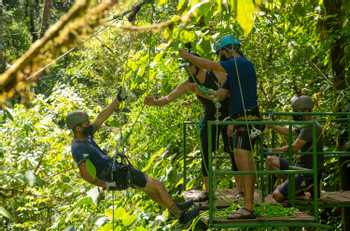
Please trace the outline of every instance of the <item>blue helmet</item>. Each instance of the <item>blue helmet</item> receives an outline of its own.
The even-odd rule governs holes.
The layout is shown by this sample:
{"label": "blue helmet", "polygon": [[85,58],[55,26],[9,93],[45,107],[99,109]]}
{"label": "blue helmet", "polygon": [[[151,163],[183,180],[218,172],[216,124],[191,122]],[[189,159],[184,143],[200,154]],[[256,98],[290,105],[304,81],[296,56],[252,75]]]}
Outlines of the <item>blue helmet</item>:
{"label": "blue helmet", "polygon": [[215,51],[217,52],[223,48],[230,45],[234,46],[238,46],[238,48],[241,44],[239,40],[233,36],[231,35],[227,35],[225,36],[224,36],[217,41],[214,46]]}

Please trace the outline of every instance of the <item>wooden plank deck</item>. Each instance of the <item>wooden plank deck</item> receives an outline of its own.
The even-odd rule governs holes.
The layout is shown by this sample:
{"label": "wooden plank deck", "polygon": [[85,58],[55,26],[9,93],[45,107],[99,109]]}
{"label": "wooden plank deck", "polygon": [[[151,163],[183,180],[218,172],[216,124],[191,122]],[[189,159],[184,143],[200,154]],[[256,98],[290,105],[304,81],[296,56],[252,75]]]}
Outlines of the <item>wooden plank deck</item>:
{"label": "wooden plank deck", "polygon": [[[321,192],[321,196],[319,201],[319,207],[350,207],[350,191],[336,191],[334,192]],[[237,192],[231,189],[218,189],[215,194],[216,199],[215,204],[216,208],[222,208],[229,207],[233,203],[238,201],[237,196]],[[184,192],[183,196],[184,196],[185,200],[192,200],[196,201],[199,198],[203,196],[203,192],[199,190],[191,190]],[[304,197],[296,197],[296,204],[303,206],[308,206],[312,205],[312,199]],[[201,202],[194,202],[200,209],[204,210],[208,209],[208,201]],[[255,191],[254,200],[256,203],[263,202],[259,194]]]}
{"label": "wooden plank deck", "polygon": [[[350,207],[350,191],[335,191],[333,192],[321,192],[321,196],[318,202],[320,207]],[[312,203],[312,199],[304,197],[297,197],[296,203],[298,204],[305,205],[311,205]]]}
{"label": "wooden plank deck", "polygon": [[325,192],[321,193],[321,196],[320,201],[324,203],[349,203],[350,205],[350,191],[336,191],[334,192]]}
{"label": "wooden plank deck", "polygon": [[[233,203],[238,201],[237,196],[238,195],[236,191],[231,189],[218,189],[215,193],[215,198],[216,198],[215,202],[215,206],[218,208],[223,208],[228,207]],[[203,196],[203,191],[197,190],[188,190],[190,191],[185,191],[183,195],[186,201],[187,200],[191,200],[195,201],[199,198]],[[195,203],[199,208],[203,210],[208,209],[208,201],[204,201],[202,202],[195,202]],[[255,202],[261,202],[261,197],[256,191],[254,197]]]}
{"label": "wooden plank deck", "polygon": [[[229,219],[221,217],[217,217],[214,219],[214,223],[229,224],[233,224],[238,223],[236,224],[252,223],[252,222],[256,223],[277,222],[311,222],[315,220],[314,217],[307,214],[303,212],[300,211],[295,214],[295,216],[265,217],[262,216],[255,219]],[[208,224],[209,218],[208,216],[203,216],[202,221],[206,224]]]}

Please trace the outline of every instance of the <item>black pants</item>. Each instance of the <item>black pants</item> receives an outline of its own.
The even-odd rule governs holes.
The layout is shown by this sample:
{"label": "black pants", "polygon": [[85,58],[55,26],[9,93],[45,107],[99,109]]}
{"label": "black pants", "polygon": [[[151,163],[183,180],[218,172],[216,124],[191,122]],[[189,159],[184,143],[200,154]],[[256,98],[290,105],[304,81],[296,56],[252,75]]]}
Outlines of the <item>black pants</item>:
{"label": "black pants", "polygon": [[[211,137],[212,137],[211,143],[212,145],[212,151],[216,151],[219,145],[219,139],[220,133],[223,140],[224,146],[224,151],[229,154],[231,162],[231,169],[236,172],[237,168],[235,161],[234,161],[232,140],[233,139],[228,137],[226,132],[227,128],[227,126],[219,126],[218,132],[217,130],[217,126],[212,126],[211,132],[212,131]],[[202,119],[200,123],[200,138],[202,150],[202,173],[204,177],[208,177],[209,157],[209,147],[208,140],[207,123],[208,119]]]}

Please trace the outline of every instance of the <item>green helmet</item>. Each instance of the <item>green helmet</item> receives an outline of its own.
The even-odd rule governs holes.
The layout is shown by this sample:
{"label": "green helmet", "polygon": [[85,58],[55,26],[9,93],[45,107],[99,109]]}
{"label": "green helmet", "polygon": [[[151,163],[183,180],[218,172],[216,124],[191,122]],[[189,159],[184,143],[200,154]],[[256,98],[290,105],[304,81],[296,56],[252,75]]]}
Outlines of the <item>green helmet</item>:
{"label": "green helmet", "polygon": [[89,117],[87,113],[82,111],[74,111],[67,114],[66,121],[68,128],[72,129],[76,127],[78,125],[89,121]]}
{"label": "green helmet", "polygon": [[303,95],[298,97],[293,97],[291,101],[292,101],[292,108],[294,112],[298,112],[306,110],[312,110],[313,106],[313,103],[311,97]]}
{"label": "green helmet", "polygon": [[233,36],[231,35],[227,35],[225,36],[224,36],[217,41],[214,46],[215,51],[217,52],[223,48],[230,45],[235,46],[241,47],[240,46],[241,44],[239,40]]}

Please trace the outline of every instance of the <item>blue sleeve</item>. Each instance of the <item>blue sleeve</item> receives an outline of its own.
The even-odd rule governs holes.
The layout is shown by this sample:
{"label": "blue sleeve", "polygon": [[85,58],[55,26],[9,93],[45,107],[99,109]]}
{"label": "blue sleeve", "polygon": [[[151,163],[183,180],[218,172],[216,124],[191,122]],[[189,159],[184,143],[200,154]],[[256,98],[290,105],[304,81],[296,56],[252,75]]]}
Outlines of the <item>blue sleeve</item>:
{"label": "blue sleeve", "polygon": [[225,70],[229,77],[232,73],[231,73],[233,70],[233,66],[231,61],[229,60],[225,60],[227,61],[221,61],[220,64]]}
{"label": "blue sleeve", "polygon": [[73,158],[76,163],[78,166],[83,162],[88,159],[89,159],[89,152],[88,148],[87,148],[83,146],[77,146],[73,148],[72,147],[72,152]]}

